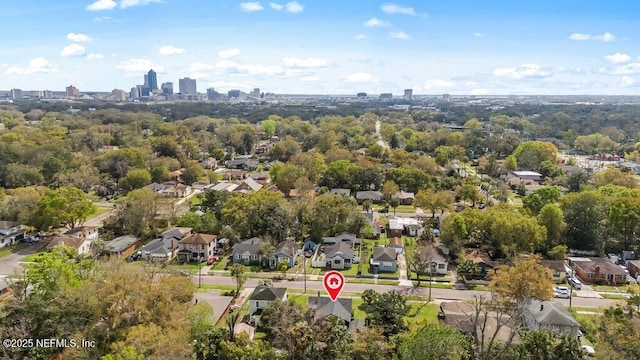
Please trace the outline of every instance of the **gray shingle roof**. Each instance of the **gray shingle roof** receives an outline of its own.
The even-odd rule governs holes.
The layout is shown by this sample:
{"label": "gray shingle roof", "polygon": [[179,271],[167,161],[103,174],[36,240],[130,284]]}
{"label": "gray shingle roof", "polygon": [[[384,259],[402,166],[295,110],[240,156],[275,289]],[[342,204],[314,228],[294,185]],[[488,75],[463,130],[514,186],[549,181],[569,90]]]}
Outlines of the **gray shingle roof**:
{"label": "gray shingle roof", "polygon": [[288,256],[293,256],[297,253],[298,249],[297,243],[295,241],[287,240],[277,244],[274,251],[274,254],[284,254]]}
{"label": "gray shingle roof", "polygon": [[390,247],[375,247],[373,253],[373,257],[372,257],[374,261],[382,261],[386,262],[395,261],[396,259],[396,252],[394,248]]}
{"label": "gray shingle roof", "polygon": [[579,326],[579,324],[561,303],[553,301],[544,301],[534,298],[528,298],[525,309],[531,314],[538,324],[547,325],[575,326]]}
{"label": "gray shingle roof", "polygon": [[310,297],[308,300],[308,308],[315,310],[314,320],[320,320],[325,318],[330,315],[336,316],[344,320],[348,323],[350,323],[352,318],[352,299],[346,298],[341,298],[334,301],[327,297]]}
{"label": "gray shingle roof", "polygon": [[325,258],[333,258],[338,256],[344,259],[352,259],[354,255],[354,251],[346,242],[342,242],[332,245],[326,245],[325,250]]}
{"label": "gray shingle roof", "polygon": [[258,286],[251,295],[249,299],[250,300],[273,301],[279,299],[283,299],[284,295],[286,294],[287,288],[278,288],[263,286]]}

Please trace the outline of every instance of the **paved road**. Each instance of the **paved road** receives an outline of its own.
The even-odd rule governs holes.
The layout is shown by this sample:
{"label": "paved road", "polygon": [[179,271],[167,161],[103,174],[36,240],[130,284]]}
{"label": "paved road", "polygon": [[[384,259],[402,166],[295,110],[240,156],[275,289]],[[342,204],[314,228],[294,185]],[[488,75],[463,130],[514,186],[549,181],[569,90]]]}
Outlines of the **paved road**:
{"label": "paved road", "polygon": [[45,247],[49,243],[48,238],[41,240],[38,242],[20,250],[16,252],[0,258],[0,275],[4,275],[17,274],[22,273],[23,267],[18,263],[25,257],[40,250]]}
{"label": "paved road", "polygon": [[[458,290],[448,289],[432,288],[432,298],[440,300],[473,300],[475,296],[488,295],[488,292],[482,291]],[[415,290],[411,287],[388,285],[346,283],[342,291],[346,293],[360,293],[367,289],[373,289],[380,292],[386,292],[394,290],[406,293]],[[619,302],[619,300],[574,297],[572,301],[572,306],[584,308],[598,308],[611,306]],[[207,276],[202,277],[203,284],[224,285],[235,286],[235,281],[231,277],[221,276]],[[304,289],[304,281],[274,281],[272,286],[279,287],[285,287],[295,289]],[[307,281],[307,293],[325,292],[322,281]],[[246,281],[245,287],[256,287],[262,279],[251,278]],[[420,293],[412,293],[412,295],[420,295],[426,297],[428,294],[429,288],[424,288],[417,290]],[[569,299],[554,299],[568,306],[569,304]],[[192,280],[197,283],[198,279],[195,275]]]}

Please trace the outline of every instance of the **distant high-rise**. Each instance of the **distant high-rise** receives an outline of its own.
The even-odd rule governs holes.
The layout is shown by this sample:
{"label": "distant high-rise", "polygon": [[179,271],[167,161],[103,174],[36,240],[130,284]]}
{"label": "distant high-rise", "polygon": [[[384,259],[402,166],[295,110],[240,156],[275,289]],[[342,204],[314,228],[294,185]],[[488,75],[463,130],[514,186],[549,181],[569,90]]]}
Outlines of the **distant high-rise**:
{"label": "distant high-rise", "polygon": [[162,83],[161,88],[163,95],[172,95],[173,93],[173,83],[171,82],[164,82],[166,83]]}
{"label": "distant high-rise", "polygon": [[23,94],[21,89],[12,89],[11,88],[10,93],[11,100],[16,101],[21,101],[23,98]]}
{"label": "distant high-rise", "polygon": [[115,101],[125,101],[126,99],[126,92],[123,90],[119,89],[116,89],[112,90],[112,96],[114,100]]}
{"label": "distant high-rise", "polygon": [[79,97],[80,95],[80,93],[78,89],[72,85],[71,85],[67,87],[66,88],[66,96],[69,97]]}
{"label": "distant high-rise", "polygon": [[135,99],[139,98],[140,96],[139,91],[137,85],[136,87],[132,87],[130,93],[130,98]]}
{"label": "distant high-rise", "polygon": [[214,88],[208,88],[207,91],[207,99],[211,101],[216,100],[217,100],[217,93],[216,93]]}
{"label": "distant high-rise", "polygon": [[367,97],[367,93],[365,92],[359,92],[358,94],[357,92],[357,97],[359,98],[363,98]]}
{"label": "distant high-rise", "polygon": [[182,79],[179,79],[179,89],[180,93],[185,94],[191,94],[196,95],[197,93],[196,79],[192,79],[188,77],[186,77]]}
{"label": "distant high-rise", "polygon": [[393,98],[393,97],[392,93],[381,93],[379,97],[380,100],[392,100]]}
{"label": "distant high-rise", "polygon": [[147,85],[150,91],[153,92],[153,91],[158,89],[157,75],[155,71],[152,69],[148,72],[147,77]]}
{"label": "distant high-rise", "polygon": [[404,92],[404,100],[411,101],[413,96],[412,95],[412,89],[405,89]]}
{"label": "distant high-rise", "polygon": [[239,98],[240,96],[240,90],[229,90],[228,93],[228,97],[231,98]]}
{"label": "distant high-rise", "polygon": [[443,94],[443,100],[447,102],[450,102],[451,100],[451,95],[449,94]]}
{"label": "distant high-rise", "polygon": [[258,98],[260,98],[261,94],[260,89],[258,88],[254,88],[250,95],[253,97]]}
{"label": "distant high-rise", "polygon": [[148,74],[144,74],[144,81],[143,86],[148,87],[149,81],[149,79]]}

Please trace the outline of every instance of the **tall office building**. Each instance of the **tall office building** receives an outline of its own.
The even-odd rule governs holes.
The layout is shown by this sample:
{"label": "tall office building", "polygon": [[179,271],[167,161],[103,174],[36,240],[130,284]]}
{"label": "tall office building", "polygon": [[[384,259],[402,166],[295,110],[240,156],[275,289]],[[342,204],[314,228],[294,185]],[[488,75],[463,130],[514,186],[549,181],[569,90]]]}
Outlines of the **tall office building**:
{"label": "tall office building", "polygon": [[12,89],[11,88],[10,93],[11,100],[16,101],[21,101],[23,98],[23,94],[21,89]]}
{"label": "tall office building", "polygon": [[149,81],[149,79],[148,74],[144,74],[144,81],[143,86],[148,87]]}
{"label": "tall office building", "polygon": [[140,94],[137,85],[136,87],[132,87],[130,91],[130,98],[135,99],[139,98],[140,96]]}
{"label": "tall office building", "polygon": [[179,89],[180,93],[185,94],[190,94],[194,95],[197,94],[196,79],[192,79],[188,77],[186,77],[182,79],[179,79]]}
{"label": "tall office building", "polygon": [[123,90],[119,89],[116,89],[112,90],[112,96],[114,100],[115,101],[125,101],[126,99],[126,92]]}
{"label": "tall office building", "polygon": [[164,82],[166,83],[162,83],[161,88],[163,95],[172,95],[173,93],[173,83],[171,82]]}
{"label": "tall office building", "polygon": [[393,97],[392,93],[382,93],[379,95],[379,99],[382,100],[392,100],[393,98]]}
{"label": "tall office building", "polygon": [[405,89],[404,92],[404,100],[411,101],[412,99],[412,89]]}
{"label": "tall office building", "polygon": [[157,75],[155,71],[152,69],[148,72],[147,77],[147,85],[151,93],[152,92],[158,89]]}
{"label": "tall office building", "polygon": [[69,97],[79,97],[80,95],[80,93],[78,89],[72,85],[71,85],[67,87],[66,88],[66,96]]}
{"label": "tall office building", "polygon": [[228,97],[231,98],[240,98],[240,90],[229,90],[228,93]]}
{"label": "tall office building", "polygon": [[250,95],[253,97],[258,98],[262,97],[261,96],[261,92],[259,88],[254,88]]}
{"label": "tall office building", "polygon": [[207,91],[207,99],[211,101],[216,100],[217,100],[217,93],[216,93],[214,88],[208,88]]}

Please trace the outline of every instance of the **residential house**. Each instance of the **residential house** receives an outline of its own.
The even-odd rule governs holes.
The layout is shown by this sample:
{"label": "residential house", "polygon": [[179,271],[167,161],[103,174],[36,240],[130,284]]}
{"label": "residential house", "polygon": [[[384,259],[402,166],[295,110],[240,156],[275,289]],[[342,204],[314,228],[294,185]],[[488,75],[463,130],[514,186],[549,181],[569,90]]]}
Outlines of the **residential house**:
{"label": "residential house", "polygon": [[245,179],[234,189],[234,192],[243,192],[241,193],[254,192],[259,191],[263,186],[250,177],[249,177]]}
{"label": "residential house", "polygon": [[561,335],[565,335],[577,337],[580,324],[576,321],[563,304],[555,301],[544,301],[533,297],[526,300],[523,312],[523,321],[525,325],[529,330],[538,331],[546,330]]}
{"label": "residential house", "polygon": [[253,170],[257,168],[259,163],[257,159],[245,156],[239,156],[232,160],[225,161],[225,167],[229,169]]}
{"label": "residential house", "polygon": [[627,274],[618,266],[613,263],[608,259],[604,258],[593,258],[570,258],[569,265],[574,268],[577,276],[584,283],[590,284],[595,283],[603,283],[609,285],[621,285],[626,284],[627,278]]}
{"label": "residential house", "polygon": [[232,183],[226,181],[222,181],[217,184],[211,188],[211,190],[218,191],[224,191],[233,192],[238,186],[238,184]]}
{"label": "residential house", "polygon": [[422,230],[422,226],[417,218],[413,218],[393,216],[389,216],[389,232],[388,236],[393,237],[400,237],[404,234],[410,236],[416,237],[419,236]]}
{"label": "residential house", "polygon": [[389,218],[387,235],[389,237],[400,237],[403,235],[404,231],[404,227],[400,222],[395,219]]}
{"label": "residential house", "polygon": [[360,191],[356,192],[355,196],[358,203],[358,204],[362,204],[367,200],[373,204],[377,204],[382,202],[384,198],[383,193],[379,191],[375,191],[369,190],[367,191]]}
{"label": "residential house", "polygon": [[630,275],[635,278],[637,278],[640,273],[640,260],[627,260],[626,265]]}
{"label": "residential house", "polygon": [[302,248],[303,252],[313,252],[315,251],[317,247],[317,243],[312,240],[309,238],[304,241],[303,246]]}
{"label": "residential house", "polygon": [[261,172],[259,173],[251,174],[250,177],[251,178],[257,182],[259,184],[264,186],[269,183],[270,178],[268,172]]}
{"label": "residential house", "polygon": [[51,239],[46,247],[47,251],[52,251],[55,247],[60,246],[65,246],[72,247],[76,249],[79,255],[87,255],[91,253],[91,243],[95,241],[88,238],[68,236],[62,235],[56,235]]}
{"label": "residential house", "polygon": [[258,286],[249,297],[249,323],[257,326],[259,325],[260,317],[264,309],[265,309],[278,300],[283,301],[287,301],[287,289],[267,286]]}
{"label": "residential house", "polygon": [[415,198],[415,194],[411,192],[399,191],[399,192],[395,194],[395,198],[397,198],[398,199],[400,204],[403,205],[411,205],[413,202]]}
{"label": "residential house", "polygon": [[233,246],[232,251],[233,263],[242,263],[246,265],[255,264],[259,264],[261,261],[260,249],[264,241],[260,238],[254,237]]}
{"label": "residential house", "polygon": [[351,190],[350,189],[338,188],[332,188],[330,191],[331,194],[336,195],[350,196],[351,192]]}
{"label": "residential house", "polygon": [[394,249],[397,254],[401,254],[404,252],[403,241],[401,237],[394,237],[389,240],[389,247]]}
{"label": "residential house", "polygon": [[525,180],[532,180],[538,182],[543,180],[544,179],[543,175],[537,172],[531,171],[513,171],[512,174],[519,179],[524,181]]}
{"label": "residential house", "polygon": [[231,170],[223,173],[223,180],[229,181],[232,180],[242,180],[246,178],[247,178],[247,174],[245,171],[241,170]]}
{"label": "residential house", "polygon": [[309,310],[313,310],[314,318],[315,322],[321,321],[331,315],[335,316],[344,321],[345,326],[348,328],[350,333],[357,331],[362,325],[359,321],[354,319],[353,312],[352,299],[348,298],[339,298],[335,301],[333,301],[328,297],[322,297],[318,295],[309,297],[307,307]]}
{"label": "residential house", "polygon": [[379,239],[382,233],[385,233],[387,225],[385,222],[378,220],[372,222],[373,231],[373,235],[375,239]]}
{"label": "residential house", "polygon": [[335,244],[341,242],[346,242],[351,244],[352,245],[360,245],[361,241],[361,239],[356,237],[356,235],[352,233],[345,232],[341,232],[341,233],[336,234],[332,237],[323,237],[323,244],[328,245]]}
{"label": "residential house", "polygon": [[296,242],[292,240],[286,240],[277,244],[274,251],[267,259],[267,267],[270,269],[276,269],[280,261],[285,260],[287,261],[287,267],[290,268],[294,266],[296,261],[296,258],[299,252],[298,246]]}
{"label": "residential house", "polygon": [[215,253],[217,243],[216,240],[217,236],[208,234],[197,233],[186,236],[178,242],[178,246],[179,250],[177,254],[180,262],[205,261]]}
{"label": "residential house", "polygon": [[178,247],[177,241],[171,238],[164,239],[162,238],[157,238],[144,245],[140,250],[141,259],[147,261],[164,261],[169,260],[173,258]]}
{"label": "residential house", "polygon": [[135,251],[139,245],[141,239],[133,235],[125,235],[113,239],[104,243],[103,253],[107,255],[114,255],[119,257],[123,257],[128,255]]}
{"label": "residential house", "polygon": [[8,221],[0,221],[0,248],[12,245],[17,242],[25,238],[25,231],[22,224],[18,222]]}
{"label": "residential house", "polygon": [[507,314],[488,311],[477,311],[472,304],[464,302],[441,302],[438,317],[447,325],[456,328],[465,335],[483,337],[487,343],[495,341],[502,343],[521,344],[522,340],[518,333],[515,322]]}
{"label": "residential house", "polygon": [[192,184],[192,188],[196,190],[203,191],[207,190],[213,187],[214,185],[207,182],[196,182]]}
{"label": "residential house", "polygon": [[181,178],[185,169],[179,169],[168,173],[168,178],[173,181],[180,182],[181,180]]}
{"label": "residential house", "polygon": [[78,238],[83,238],[88,239],[93,241],[98,240],[99,236],[99,227],[95,226],[79,226],[65,232],[63,235]]}
{"label": "residential house", "polygon": [[556,283],[566,283],[567,279],[567,273],[564,261],[562,260],[540,260],[541,265],[548,269],[551,277],[552,281]]}
{"label": "residential house", "polygon": [[207,157],[209,158],[203,159],[200,163],[200,165],[205,169],[214,169],[218,167],[218,162],[215,158],[211,157]]}
{"label": "residential house", "polygon": [[332,245],[325,245],[324,252],[324,257],[326,264],[326,269],[338,269],[338,270],[351,268],[354,260],[354,252],[353,243],[340,241]]}
{"label": "residential house", "polygon": [[397,269],[397,254],[394,248],[388,247],[375,247],[373,250],[373,254],[370,260],[371,269],[374,274],[376,274],[379,272],[395,272]]}
{"label": "residential house", "polygon": [[154,182],[150,184],[145,186],[144,189],[146,189],[150,190],[154,192],[160,192],[164,190],[166,186],[166,185]]}
{"label": "residential house", "polygon": [[191,187],[183,184],[178,184],[174,185],[169,185],[167,186],[162,190],[160,192],[163,196],[175,198],[183,198],[187,196],[191,193]]}
{"label": "residential house", "polygon": [[423,259],[430,262],[430,267],[432,274],[442,275],[446,275],[448,270],[448,262],[445,256],[440,252],[438,247],[434,247],[433,245],[426,245],[418,248],[419,256]]}

